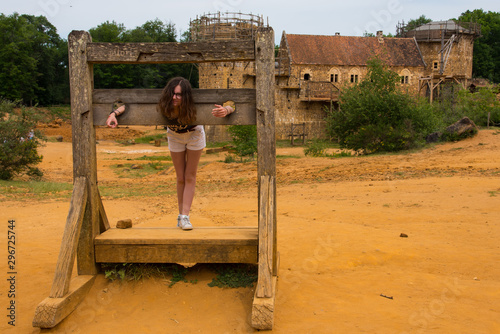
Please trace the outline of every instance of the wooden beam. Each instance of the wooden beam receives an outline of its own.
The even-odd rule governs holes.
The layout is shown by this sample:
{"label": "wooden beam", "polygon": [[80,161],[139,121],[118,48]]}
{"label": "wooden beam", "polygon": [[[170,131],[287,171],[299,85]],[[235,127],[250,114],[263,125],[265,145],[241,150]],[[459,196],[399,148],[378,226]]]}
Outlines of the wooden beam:
{"label": "wooden beam", "polygon": [[87,184],[84,177],[79,177],[75,180],[70,207],[63,236],[59,255],[56,267],[54,280],[49,297],[54,298],[59,298],[68,293],[69,289],[71,276],[76,256],[77,247],[86,205],[87,203]]}
{"label": "wooden beam", "polygon": [[94,275],[76,276],[71,282],[70,289],[68,293],[63,298],[53,298],[49,297],[43,300],[36,308],[34,318],[32,323],[33,327],[46,328],[53,328],[72,312],[73,312],[80,303],[83,300],[95,281],[96,276]]}
{"label": "wooden beam", "polygon": [[250,61],[255,59],[253,39],[244,41],[207,41],[201,42],[179,43],[172,42],[166,43],[92,43],[87,45],[88,61],[92,63],[115,64],[125,63],[132,64],[187,63],[215,62],[232,61]]}
{"label": "wooden beam", "polygon": [[77,250],[77,266],[79,275],[92,275],[98,272],[95,262],[93,240],[99,230],[99,211],[97,182],[96,141],[93,123],[92,101],[93,79],[93,67],[87,63],[86,47],[91,41],[90,33],[82,31],[73,31],[68,38],[69,71],[72,124],[73,170],[73,178],[83,177],[87,180],[88,192],[88,198]]}
{"label": "wooden beam", "polygon": [[263,175],[260,182],[260,196],[259,232],[259,251],[258,274],[258,280],[256,290],[256,296],[260,298],[272,296],[273,257],[273,235],[274,199],[272,195],[274,187],[274,177]]}
{"label": "wooden beam", "polygon": [[[197,110],[197,119],[195,124],[216,125],[247,125],[256,124],[255,107],[256,91],[253,89],[194,89],[193,96]],[[164,125],[173,123],[156,111],[156,105],[158,101],[162,90],[160,89],[109,89],[107,90],[95,90],[93,94],[94,125],[101,126],[105,125],[106,120],[111,110],[112,103],[118,99],[126,104],[127,110],[123,115],[119,116],[118,121],[120,125]],[[215,117],[211,114],[214,104],[222,104],[228,100],[235,101],[236,111],[227,117],[221,118]]]}

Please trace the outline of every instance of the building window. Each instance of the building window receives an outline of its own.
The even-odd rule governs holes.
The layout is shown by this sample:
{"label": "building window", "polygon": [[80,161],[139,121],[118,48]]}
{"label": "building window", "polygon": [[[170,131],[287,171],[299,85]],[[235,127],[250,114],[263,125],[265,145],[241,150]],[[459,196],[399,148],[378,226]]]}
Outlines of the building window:
{"label": "building window", "polygon": [[330,74],[330,82],[332,82],[337,83],[338,81],[338,74]]}
{"label": "building window", "polygon": [[358,75],[356,74],[352,74],[350,78],[350,82],[353,83],[357,83],[358,81]]}
{"label": "building window", "polygon": [[436,70],[438,69],[438,62],[437,61],[433,63],[433,69]]}
{"label": "building window", "polygon": [[304,76],[304,80],[310,80],[310,74],[309,73],[305,73]]}
{"label": "building window", "polygon": [[401,76],[401,84],[408,84],[409,82],[409,77],[407,76]]}

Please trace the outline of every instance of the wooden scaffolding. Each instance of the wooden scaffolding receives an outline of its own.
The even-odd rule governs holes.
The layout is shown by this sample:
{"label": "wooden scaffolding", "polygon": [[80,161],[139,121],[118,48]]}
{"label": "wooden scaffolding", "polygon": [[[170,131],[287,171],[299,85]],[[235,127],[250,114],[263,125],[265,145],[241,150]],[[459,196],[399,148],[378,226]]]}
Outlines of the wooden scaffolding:
{"label": "wooden scaffolding", "polygon": [[[53,328],[75,309],[89,291],[99,271],[99,263],[258,263],[258,279],[252,309],[252,326],[257,329],[271,329],[273,325],[277,278],[279,263],[276,240],[276,157],[274,103],[274,33],[272,28],[258,28],[255,39],[240,41],[206,41],[186,43],[92,43],[90,33],[83,31],[74,31],[68,36],[72,124],[74,188],[50,295],[37,306],[33,322],[34,327]],[[254,227],[224,227],[196,228],[188,233],[176,228],[136,228],[121,230],[110,227],[97,185],[96,140],[94,127],[104,125],[109,112],[109,105],[118,99],[127,104],[127,112],[119,118],[122,125],[149,125],[168,124],[167,120],[154,109],[161,93],[160,89],[119,89],[93,90],[93,64],[146,64],[219,62],[224,61],[255,61],[256,89],[195,89],[193,93],[197,111],[197,124],[217,125],[252,124],[257,125],[258,155],[257,169],[258,177],[258,224]],[[227,118],[216,118],[211,115],[212,106],[228,100],[235,101],[237,111]],[[78,276],[70,278],[76,258]]]}

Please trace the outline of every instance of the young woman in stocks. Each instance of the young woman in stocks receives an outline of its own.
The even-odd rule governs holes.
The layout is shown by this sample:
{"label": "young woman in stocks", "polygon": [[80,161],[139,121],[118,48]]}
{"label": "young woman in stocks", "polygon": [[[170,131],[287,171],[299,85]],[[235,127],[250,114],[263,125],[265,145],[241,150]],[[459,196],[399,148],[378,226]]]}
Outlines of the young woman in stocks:
{"label": "young woman in stocks", "polygon": [[[189,125],[196,121],[196,109],[193,101],[192,90],[189,81],[181,77],[177,77],[170,80],[163,90],[157,106],[157,110],[170,120],[174,120],[176,124],[167,126],[167,133],[168,145],[176,174],[177,195],[179,212],[176,225],[184,230],[191,230],[193,227],[190,221],[189,215],[195,192],[196,182],[196,177],[199,161],[206,144],[205,134],[203,125]],[[212,114],[215,117],[225,117],[235,111],[234,107],[215,104]],[[108,127],[114,128],[118,125],[117,117],[125,111],[124,105],[115,110],[109,115],[106,123]]]}

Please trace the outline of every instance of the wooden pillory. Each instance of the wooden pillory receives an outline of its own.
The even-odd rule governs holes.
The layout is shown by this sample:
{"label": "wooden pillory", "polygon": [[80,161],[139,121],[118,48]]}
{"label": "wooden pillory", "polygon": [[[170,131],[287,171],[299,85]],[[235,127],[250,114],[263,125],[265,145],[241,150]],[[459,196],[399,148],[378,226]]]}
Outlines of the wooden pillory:
{"label": "wooden pillory", "polygon": [[[50,295],[37,306],[33,322],[34,327],[53,328],[73,311],[88,293],[99,271],[99,263],[258,263],[258,279],[252,309],[252,326],[257,329],[271,329],[273,325],[277,278],[279,265],[276,241],[276,160],[274,105],[274,34],[272,28],[260,28],[255,39],[248,41],[217,41],[182,43],[92,43],[90,34],[84,31],[74,31],[68,36],[71,97],[74,188]],[[197,111],[197,124],[239,125],[256,123],[258,144],[258,227],[215,227],[199,228],[186,232],[176,227],[118,229],[110,227],[97,185],[96,140],[94,127],[104,125],[109,112],[109,106],[118,99],[127,104],[127,112],[120,117],[120,125],[165,125],[169,122],[155,110],[161,89],[121,89],[93,90],[93,64],[145,64],[219,62],[223,61],[255,61],[256,89],[195,89],[193,93]],[[211,115],[212,106],[228,100],[234,100],[237,112],[226,118],[216,118]],[[77,276],[71,279],[75,257],[77,261]]]}

